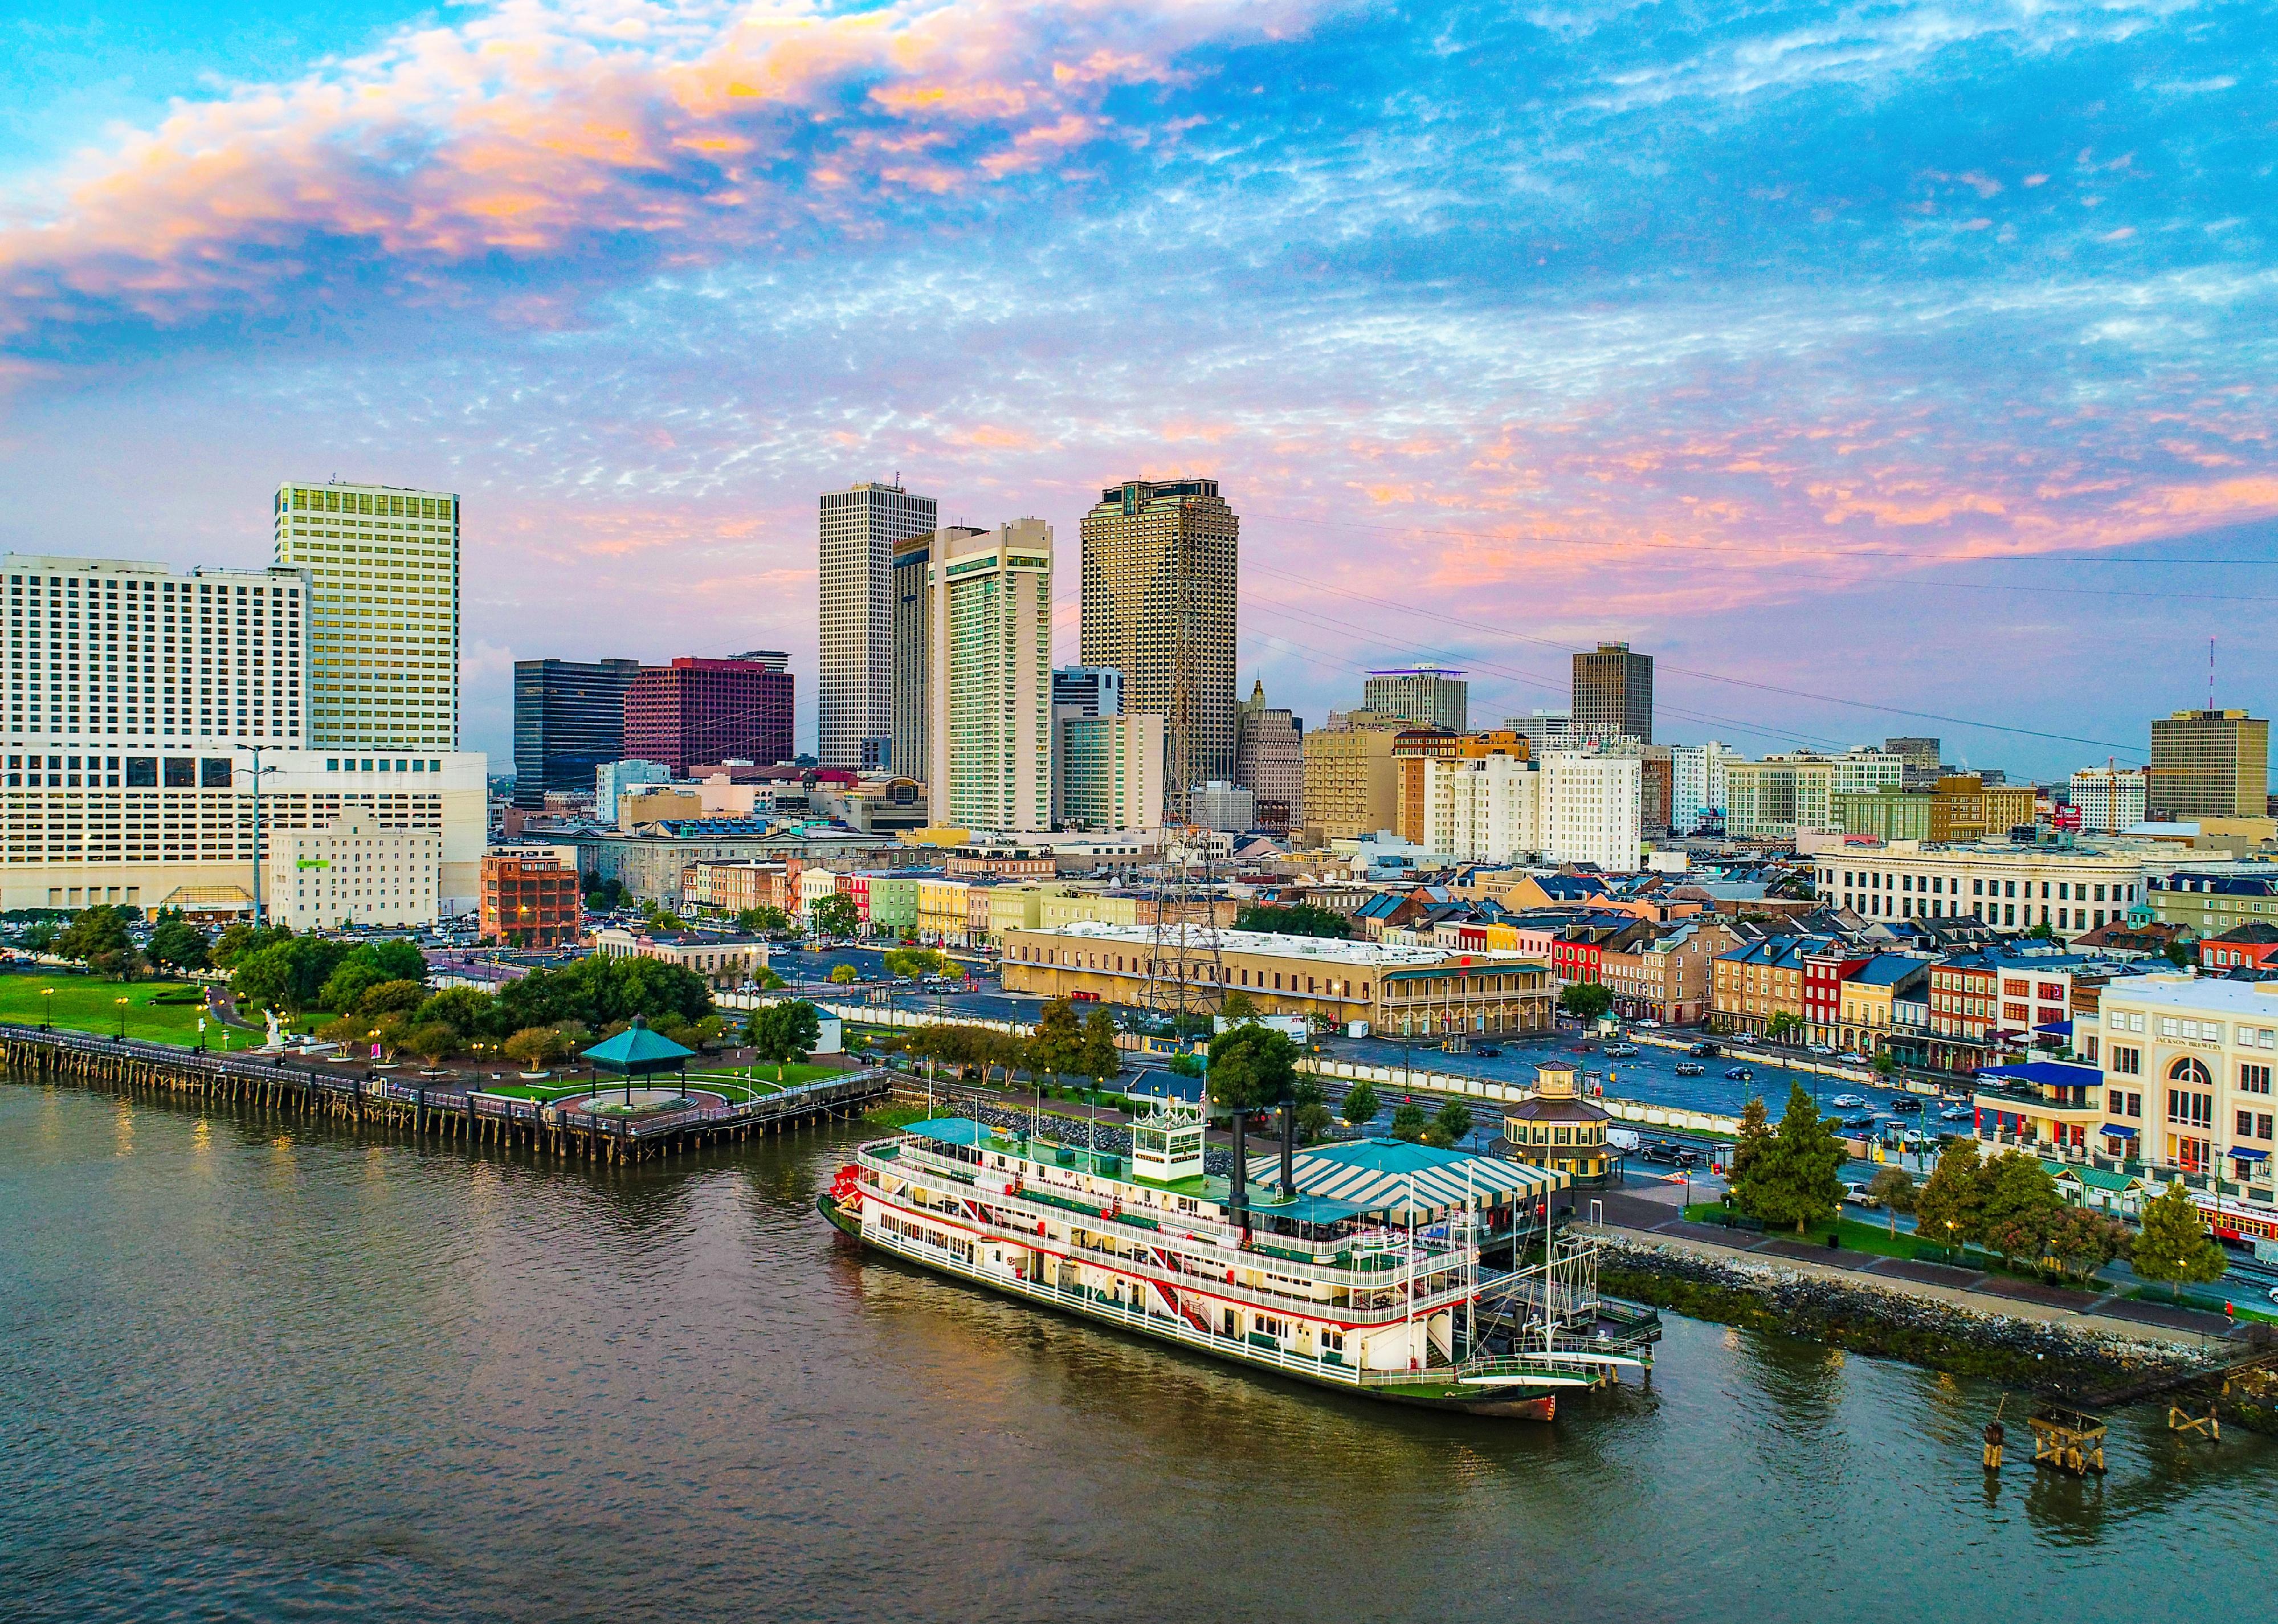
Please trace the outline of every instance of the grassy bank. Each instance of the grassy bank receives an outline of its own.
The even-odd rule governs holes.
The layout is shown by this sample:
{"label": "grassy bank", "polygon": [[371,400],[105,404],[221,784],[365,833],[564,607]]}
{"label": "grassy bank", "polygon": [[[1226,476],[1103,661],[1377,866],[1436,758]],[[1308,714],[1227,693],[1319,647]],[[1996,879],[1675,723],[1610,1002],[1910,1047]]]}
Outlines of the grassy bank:
{"label": "grassy bank", "polygon": [[[54,1027],[108,1036],[118,1033],[123,1012],[126,1038],[195,1047],[197,1042],[196,1024],[204,989],[197,983],[147,980],[130,983],[66,973],[43,976],[13,974],[0,976],[0,1021],[38,1026],[47,1023],[51,1004]],[[218,1048],[221,1037],[217,1024],[210,1025],[208,1041]],[[53,988],[52,1000],[43,994]]]}

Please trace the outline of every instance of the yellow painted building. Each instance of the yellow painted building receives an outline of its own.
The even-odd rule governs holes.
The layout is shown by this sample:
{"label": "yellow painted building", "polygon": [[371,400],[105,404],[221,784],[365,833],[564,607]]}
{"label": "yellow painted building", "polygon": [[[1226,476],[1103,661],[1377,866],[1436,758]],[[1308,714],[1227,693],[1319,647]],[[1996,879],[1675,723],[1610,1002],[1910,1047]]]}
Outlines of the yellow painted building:
{"label": "yellow painted building", "polygon": [[1398,816],[1399,769],[1393,749],[1402,724],[1316,730],[1308,733],[1303,741],[1303,827],[1322,842],[1351,839],[1394,828]]}

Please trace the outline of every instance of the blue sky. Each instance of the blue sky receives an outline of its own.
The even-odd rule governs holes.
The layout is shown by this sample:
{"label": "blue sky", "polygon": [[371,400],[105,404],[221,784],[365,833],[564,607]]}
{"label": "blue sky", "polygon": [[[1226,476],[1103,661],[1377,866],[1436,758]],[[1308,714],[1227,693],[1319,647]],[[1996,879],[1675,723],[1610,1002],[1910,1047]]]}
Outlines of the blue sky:
{"label": "blue sky", "polygon": [[1074,659],[1076,522],[1097,487],[1135,474],[1213,473],[1243,517],[1242,670],[1311,718],[1356,699],[1362,668],[1426,656],[1467,666],[1480,720],[1554,701],[1571,647],[1617,637],[1658,654],[1663,737],[1720,737],[1751,750],[1937,731],[1956,759],[2045,774],[2144,749],[2147,716],[2204,700],[2212,634],[2221,700],[2268,712],[2278,516],[2273,414],[2273,41],[2267,10],[2228,5],[1809,6],[887,4],[856,7],[518,0],[437,8],[101,4],[69,28],[0,11],[0,535],[9,547],[237,563],[264,555],[273,486],[329,474],[457,490],[465,497],[469,744],[506,753],[512,658],[791,648],[811,735],[815,493],[896,472],[963,520],[1043,516],[1059,532],[1064,655]]}

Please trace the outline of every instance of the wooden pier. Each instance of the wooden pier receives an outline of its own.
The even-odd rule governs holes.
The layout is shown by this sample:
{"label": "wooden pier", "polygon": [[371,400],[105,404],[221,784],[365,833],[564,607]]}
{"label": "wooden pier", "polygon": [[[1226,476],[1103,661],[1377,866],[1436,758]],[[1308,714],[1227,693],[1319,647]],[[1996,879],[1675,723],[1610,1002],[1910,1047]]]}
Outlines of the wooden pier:
{"label": "wooden pier", "polygon": [[604,1116],[483,1092],[461,1082],[432,1086],[382,1075],[366,1067],[188,1051],[151,1043],[0,1023],[0,1064],[18,1080],[65,1082],[124,1092],[163,1093],[236,1106],[251,1106],[462,1144],[516,1149],[563,1160],[617,1164],[669,1158],[857,1114],[890,1097],[894,1081],[883,1071],[871,1070],[790,1087],[753,1101],[631,1119]]}

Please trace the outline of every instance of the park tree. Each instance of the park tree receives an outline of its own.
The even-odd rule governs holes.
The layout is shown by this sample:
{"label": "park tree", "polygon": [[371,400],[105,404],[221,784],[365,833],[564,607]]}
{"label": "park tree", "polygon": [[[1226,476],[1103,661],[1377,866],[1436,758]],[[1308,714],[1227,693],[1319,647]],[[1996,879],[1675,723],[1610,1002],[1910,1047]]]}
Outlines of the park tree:
{"label": "park tree", "polygon": [[889,975],[900,978],[916,980],[945,973],[949,964],[944,955],[934,949],[913,946],[889,948],[883,956],[883,966]]}
{"label": "park tree", "polygon": [[791,928],[791,921],[783,909],[770,905],[741,910],[736,917],[738,930],[748,935],[777,935],[787,933]]}
{"label": "park tree", "polygon": [[2228,1268],[2228,1256],[2209,1231],[2205,1220],[2181,1182],[2175,1181],[2143,1207],[2129,1256],[2134,1273],[2146,1281],[2170,1283],[2171,1297],[2179,1298],[2181,1283],[2200,1283],[2220,1279]]}
{"label": "park tree", "polygon": [[1434,1119],[1434,1125],[1451,1145],[1458,1144],[1470,1134],[1474,1124],[1473,1114],[1468,1106],[1459,1100],[1450,1099],[1441,1106]]}
{"label": "park tree", "polygon": [[784,1079],[786,1064],[804,1061],[820,1040],[820,1018],[814,1006],[802,1000],[761,1007],[753,1012],[749,1024],[749,1039],[757,1057],[777,1067],[779,1082]]}
{"label": "park tree", "polygon": [[2053,1223],[2066,1206],[2052,1178],[2037,1158],[2014,1149],[1981,1164],[1979,1177],[1983,1195],[1980,1217],[1982,1239],[2007,1262],[2021,1256],[2036,1260],[2048,1255]]}
{"label": "park tree", "polygon": [[178,970],[187,971],[204,968],[209,961],[209,944],[203,932],[187,922],[180,908],[162,909],[156,921],[149,945],[149,956],[157,962]]}
{"label": "park tree", "polygon": [[1350,922],[1345,915],[1316,904],[1300,902],[1285,907],[1265,903],[1247,903],[1236,911],[1235,930],[1321,938],[1345,939],[1350,936]]}
{"label": "park tree", "polygon": [[1767,1024],[1765,1034],[1767,1040],[1776,1044],[1798,1040],[1803,1032],[1805,1024],[1801,1019],[1789,1011],[1778,1011],[1772,1015]]}
{"label": "park tree", "polygon": [[1979,1145],[1975,1137],[1959,1136],[1946,1142],[1916,1201],[1916,1234],[1953,1250],[1981,1238],[1984,1195]]}
{"label": "park tree", "polygon": [[320,1007],[319,995],[332,974],[350,950],[345,944],[317,936],[288,937],[237,959],[232,972],[232,989],[238,1000],[289,1014]]}
{"label": "park tree", "polygon": [[1839,1207],[1841,1191],[1838,1176],[1845,1158],[1843,1148],[1818,1112],[1808,1092],[1799,1084],[1792,1084],[1790,1099],[1777,1131],[1752,1169],[1749,1183],[1751,1210],[1768,1223],[1793,1224],[1799,1234],[1810,1223],[1833,1215]]}
{"label": "park tree", "polygon": [[2108,1214],[2068,1205],[2050,1223],[2045,1241],[2046,1252],[2068,1275],[2083,1280],[2116,1258],[2128,1254],[2132,1240],[2126,1223]]}
{"label": "park tree", "polygon": [[422,983],[406,978],[381,982],[370,987],[355,1000],[351,1013],[363,1016],[404,1013],[417,1008],[429,996]]}
{"label": "park tree", "polygon": [[1348,1123],[1356,1128],[1363,1127],[1372,1121],[1382,1107],[1380,1099],[1371,1084],[1364,1080],[1355,1083],[1343,1101],[1342,1115]]}
{"label": "park tree", "polygon": [[1027,1060],[1032,1071],[1050,1074],[1056,1087],[1063,1073],[1080,1069],[1083,1043],[1083,1030],[1072,1003],[1065,999],[1052,999],[1043,1005],[1028,1046]]}
{"label": "park tree", "polygon": [[859,932],[860,922],[859,909],[852,898],[843,893],[834,892],[816,900],[809,913],[810,927],[816,935],[826,938],[851,938]]}
{"label": "park tree", "polygon": [[523,1028],[508,1037],[501,1046],[504,1053],[531,1070],[543,1069],[567,1056],[570,1046],[568,1038],[559,1028],[548,1026]]}
{"label": "park tree", "polygon": [[860,980],[860,971],[852,963],[842,963],[834,967],[829,973],[829,978],[833,984],[844,985],[852,984]]}
{"label": "park tree", "polygon": [[1395,1137],[1411,1143],[1420,1141],[1429,1128],[1428,1117],[1421,1106],[1411,1101],[1402,1104],[1394,1110],[1390,1126]]}
{"label": "park tree", "polygon": [[241,959],[290,938],[293,933],[287,926],[256,927],[243,921],[236,921],[224,927],[210,948],[210,962],[218,968],[233,970]]}
{"label": "park tree", "polygon": [[1869,1184],[1868,1195],[1884,1207],[1891,1236],[1896,1237],[1896,1216],[1915,1211],[1919,1191],[1915,1179],[1906,1168],[1894,1164],[1882,1167]]}
{"label": "park tree", "polygon": [[492,994],[471,987],[450,987],[425,998],[409,1019],[418,1023],[440,1022],[450,1026],[465,1039],[493,1038],[522,1028],[520,1024],[509,1025],[501,1021],[499,1000]]}
{"label": "park tree", "polygon": [[1609,1014],[1613,1007],[1613,994],[1605,986],[1593,983],[1574,983],[1567,985],[1560,993],[1558,1006],[1563,1012],[1586,1024],[1594,1023]]}
{"label": "park tree", "polygon": [[97,974],[131,979],[140,965],[140,957],[129,938],[126,916],[118,908],[98,904],[82,910],[55,938],[51,948],[59,956],[86,964]]}
{"label": "park tree", "polygon": [[1219,1013],[1230,1024],[1257,1020],[1258,1011],[1256,1003],[1249,992],[1237,989],[1227,993],[1222,1002]]}
{"label": "park tree", "polygon": [[1737,1136],[1727,1163],[1727,1185],[1731,1204],[1743,1213],[1756,1216],[1749,1195],[1751,1183],[1772,1136],[1766,1107],[1761,1096],[1751,1096],[1744,1107]]}
{"label": "park tree", "polygon": [[398,1039],[400,1046],[425,1060],[432,1066],[440,1066],[462,1046],[463,1040],[456,1030],[442,1022],[424,1022],[411,1024],[401,1029]]}
{"label": "park tree", "polygon": [[1241,1025],[1219,1035],[1212,1040],[1208,1072],[1209,1097],[1232,1117],[1236,1149],[1229,1197],[1247,1228],[1246,1150],[1249,1119],[1252,1113],[1279,1107],[1285,1112],[1283,1180],[1291,1183],[1287,1146],[1294,1138],[1293,1096],[1296,1081],[1296,1047],[1285,1034],[1254,1025]]}
{"label": "park tree", "polygon": [[1121,1069],[1121,1056],[1116,1042],[1117,1032],[1113,1018],[1104,1008],[1094,1008],[1085,1020],[1076,1069],[1092,1080],[1096,1087],[1105,1088],[1117,1077]]}

